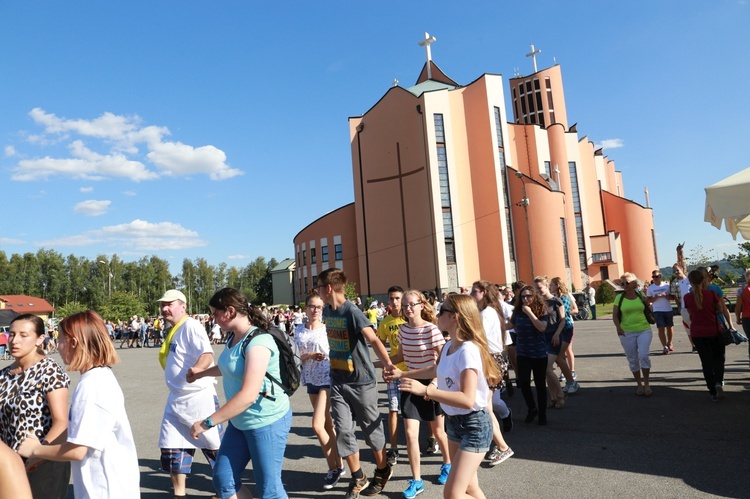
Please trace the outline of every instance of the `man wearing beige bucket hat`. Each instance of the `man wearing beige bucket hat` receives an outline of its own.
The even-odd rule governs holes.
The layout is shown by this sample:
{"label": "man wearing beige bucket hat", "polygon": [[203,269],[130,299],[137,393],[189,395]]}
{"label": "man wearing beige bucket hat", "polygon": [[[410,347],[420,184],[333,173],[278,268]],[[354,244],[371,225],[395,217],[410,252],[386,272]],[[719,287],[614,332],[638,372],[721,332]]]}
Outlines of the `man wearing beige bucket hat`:
{"label": "man wearing beige bucket hat", "polygon": [[159,440],[162,469],[170,474],[175,497],[186,497],[186,477],[190,472],[195,449],[200,448],[212,468],[220,445],[220,429],[215,426],[195,439],[190,437],[190,428],[195,421],[218,409],[218,398],[213,385],[213,378],[207,377],[192,383],[187,382],[186,376],[190,367],[203,370],[213,365],[213,351],[204,328],[199,321],[188,316],[185,295],[177,290],[167,290],[159,300],[161,312],[169,328],[159,353],[159,360],[165,372],[165,379],[169,392],[162,422]]}

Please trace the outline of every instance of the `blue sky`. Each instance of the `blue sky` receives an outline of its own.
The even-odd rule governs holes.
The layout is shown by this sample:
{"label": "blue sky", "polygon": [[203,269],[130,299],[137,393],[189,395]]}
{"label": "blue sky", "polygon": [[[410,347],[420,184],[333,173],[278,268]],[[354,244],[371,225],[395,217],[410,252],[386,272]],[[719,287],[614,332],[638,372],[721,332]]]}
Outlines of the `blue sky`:
{"label": "blue sky", "polygon": [[139,1],[41,1],[0,3],[0,193],[3,209],[0,248],[10,255],[45,248],[86,257],[115,253],[127,261],[154,254],[169,260],[176,272],[185,257],[242,267],[258,256],[280,260],[293,255],[292,237],[312,220],[354,200],[347,117],[362,115],[389,89],[395,77],[403,87],[413,85],[425,61],[424,49],[416,45],[426,30],[438,40],[432,46],[433,60],[454,80],[465,85],[484,73],[530,74],[529,43],[542,50],[537,59],[540,69],[553,64],[553,56],[562,67],[569,121],[597,144],[612,144],[604,151],[624,174],[625,196],[644,204],[643,187],[648,187],[655,218],[660,264],[671,265],[677,244],[684,241],[687,254],[699,244],[711,255],[737,251],[730,234],[703,222],[704,188],[750,165],[746,148],[750,107],[750,2],[735,0],[682,0],[611,2],[446,2],[339,2]]}

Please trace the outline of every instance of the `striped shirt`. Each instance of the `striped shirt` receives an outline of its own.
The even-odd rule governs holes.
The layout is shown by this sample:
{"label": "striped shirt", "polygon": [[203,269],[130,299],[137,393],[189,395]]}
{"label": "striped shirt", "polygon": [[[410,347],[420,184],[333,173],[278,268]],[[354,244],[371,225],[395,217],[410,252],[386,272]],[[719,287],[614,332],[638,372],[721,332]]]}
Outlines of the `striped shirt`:
{"label": "striped shirt", "polygon": [[445,344],[445,340],[442,334],[436,325],[428,322],[421,326],[417,327],[411,327],[406,323],[401,325],[399,329],[398,335],[404,360],[409,370],[414,370],[434,365],[437,362],[438,354],[435,349]]}

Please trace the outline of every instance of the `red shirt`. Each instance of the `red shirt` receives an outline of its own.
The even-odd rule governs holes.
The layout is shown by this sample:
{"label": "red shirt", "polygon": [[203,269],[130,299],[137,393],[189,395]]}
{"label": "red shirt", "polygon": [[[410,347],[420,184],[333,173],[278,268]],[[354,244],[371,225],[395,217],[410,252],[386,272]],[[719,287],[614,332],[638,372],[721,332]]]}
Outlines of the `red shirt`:
{"label": "red shirt", "polygon": [[712,337],[718,335],[717,306],[719,302],[719,297],[714,291],[708,290],[702,290],[702,309],[697,308],[694,295],[695,291],[691,292],[684,296],[685,308],[690,312],[690,337]]}

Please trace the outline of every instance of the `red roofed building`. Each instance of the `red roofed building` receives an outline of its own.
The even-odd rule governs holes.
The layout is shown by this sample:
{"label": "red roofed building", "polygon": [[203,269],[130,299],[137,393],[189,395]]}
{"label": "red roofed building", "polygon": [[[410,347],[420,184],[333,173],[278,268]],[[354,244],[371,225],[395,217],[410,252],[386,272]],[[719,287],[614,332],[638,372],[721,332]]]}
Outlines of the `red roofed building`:
{"label": "red roofed building", "polygon": [[55,311],[55,308],[45,300],[41,298],[24,295],[0,295],[0,310],[12,310],[20,314],[25,314],[29,313],[34,314],[45,320]]}

